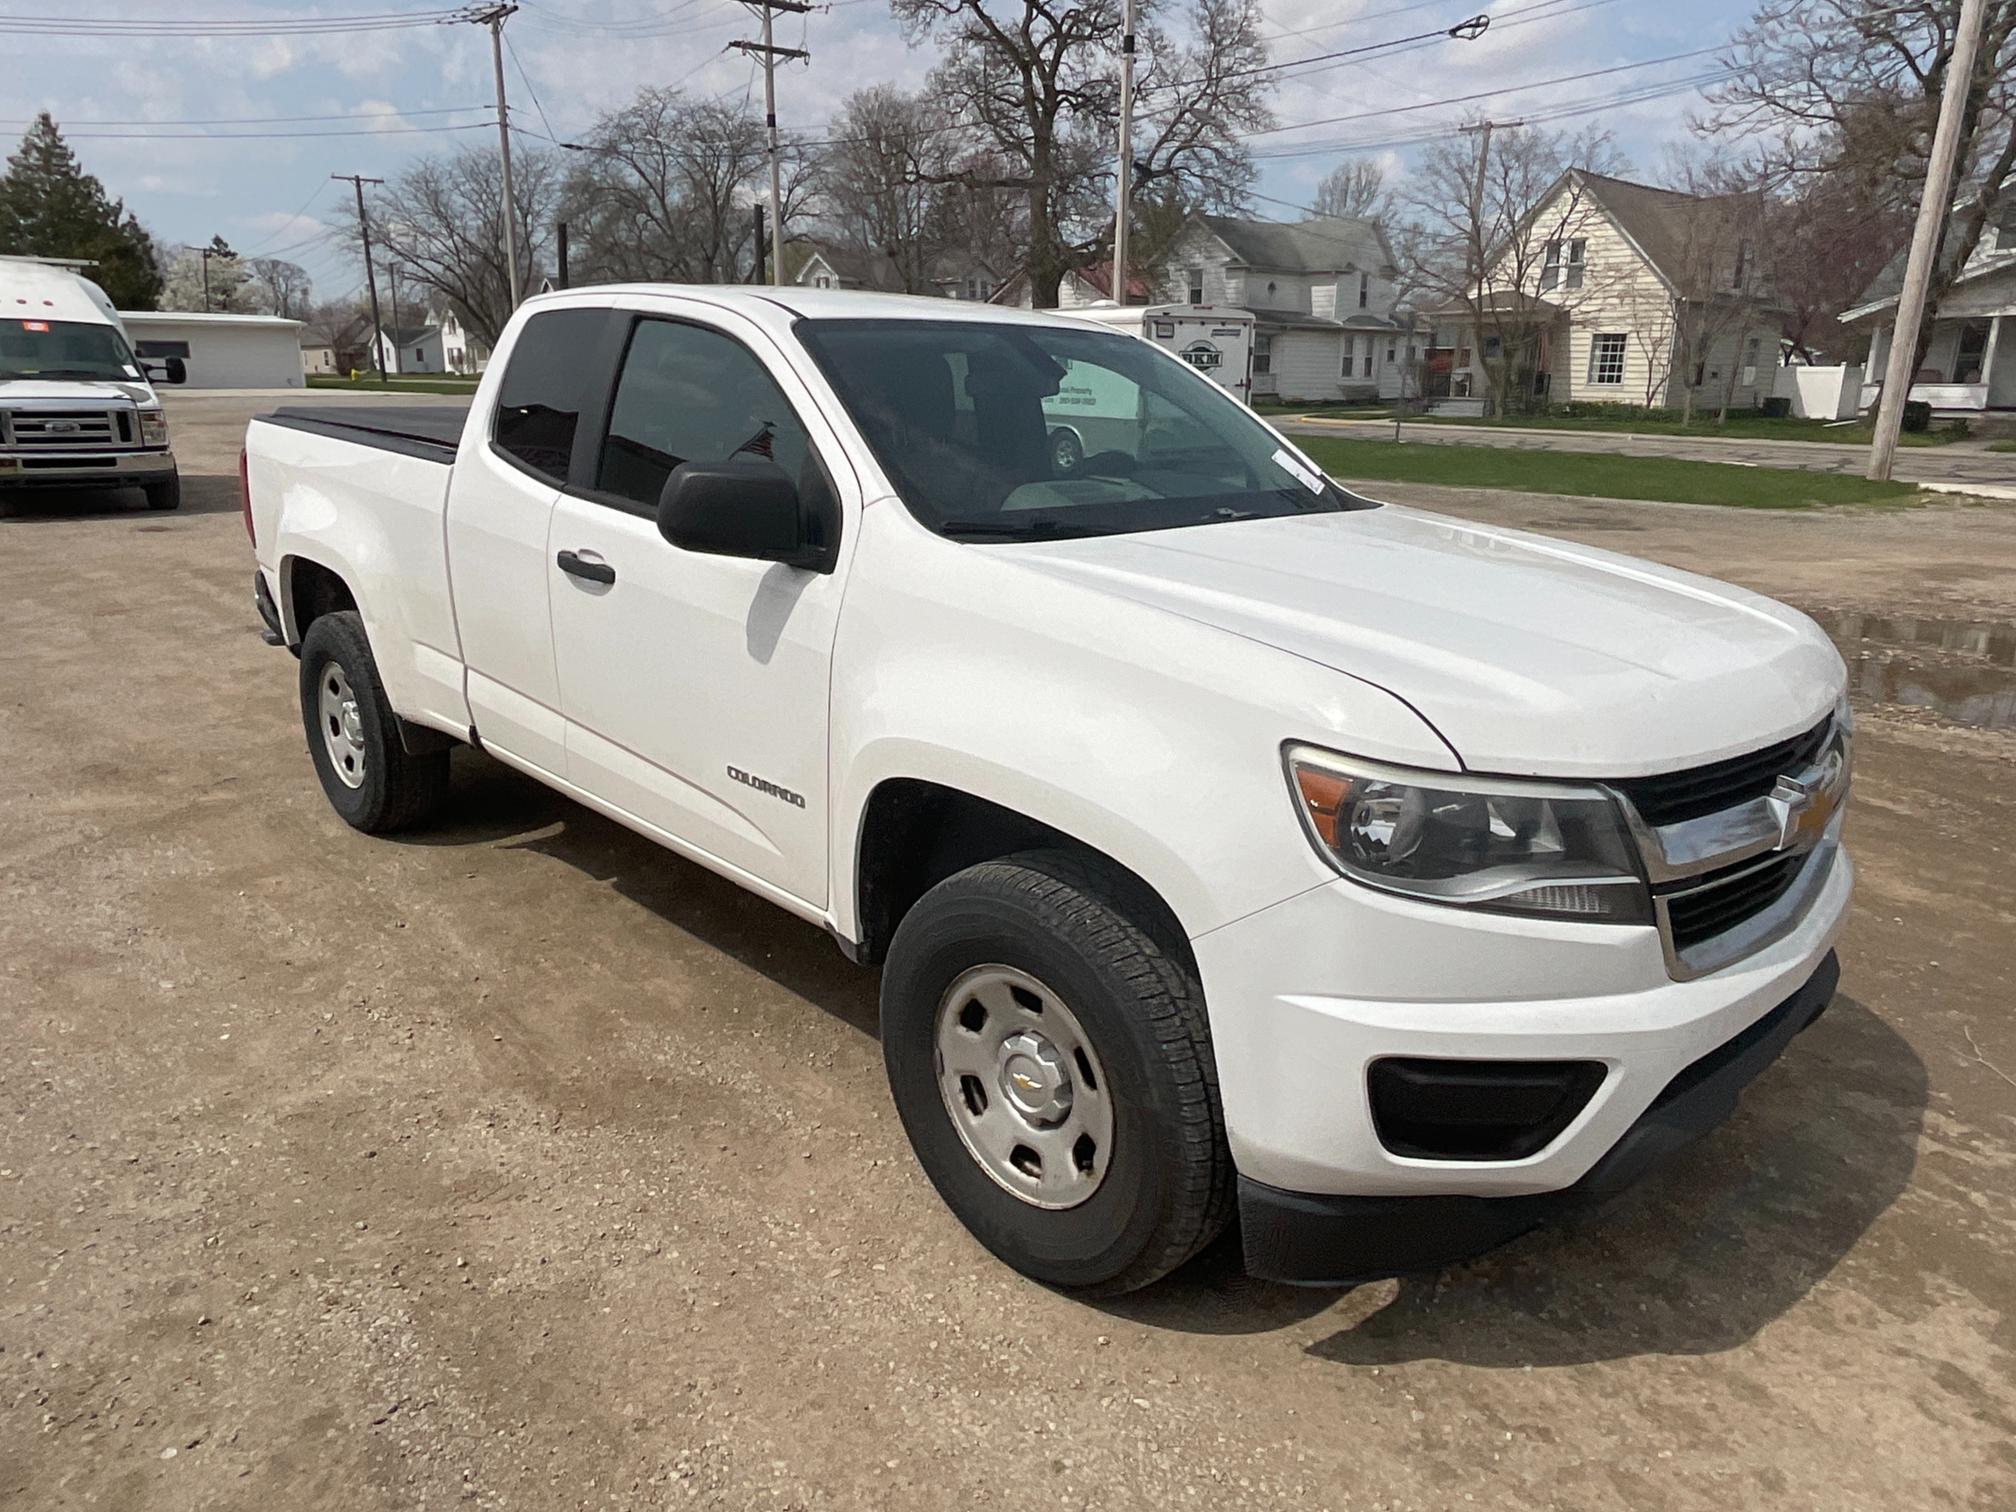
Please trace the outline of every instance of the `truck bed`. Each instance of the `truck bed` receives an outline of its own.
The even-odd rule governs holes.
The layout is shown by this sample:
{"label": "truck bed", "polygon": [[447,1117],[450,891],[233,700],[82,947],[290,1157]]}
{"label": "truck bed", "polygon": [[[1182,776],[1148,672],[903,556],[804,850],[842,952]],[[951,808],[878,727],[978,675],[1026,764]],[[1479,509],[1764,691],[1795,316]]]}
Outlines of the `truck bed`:
{"label": "truck bed", "polygon": [[442,405],[286,406],[258,418],[266,422],[433,461],[452,464],[467,418],[467,407]]}

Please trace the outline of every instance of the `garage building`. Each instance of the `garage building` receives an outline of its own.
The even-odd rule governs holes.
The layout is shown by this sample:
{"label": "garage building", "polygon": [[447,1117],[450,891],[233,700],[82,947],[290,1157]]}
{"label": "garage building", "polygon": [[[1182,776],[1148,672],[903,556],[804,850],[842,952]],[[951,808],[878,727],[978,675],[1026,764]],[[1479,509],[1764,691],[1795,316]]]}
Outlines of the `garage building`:
{"label": "garage building", "polygon": [[300,335],[302,322],[273,316],[169,311],[120,311],[120,316],[140,358],[159,360],[172,356],[181,357],[188,367],[187,385],[193,389],[303,388],[305,384]]}

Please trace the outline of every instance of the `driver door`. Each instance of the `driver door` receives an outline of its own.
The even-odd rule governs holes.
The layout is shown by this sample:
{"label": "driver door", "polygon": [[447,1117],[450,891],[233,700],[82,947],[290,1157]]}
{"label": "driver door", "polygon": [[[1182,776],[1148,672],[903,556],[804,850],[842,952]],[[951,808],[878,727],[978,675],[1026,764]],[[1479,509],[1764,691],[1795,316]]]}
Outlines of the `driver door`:
{"label": "driver door", "polygon": [[[681,550],[659,535],[655,510],[665,480],[677,464],[756,456],[773,460],[806,488],[855,487],[844,466],[830,471],[822,459],[842,455],[793,374],[758,357],[769,339],[737,315],[668,299],[663,312],[636,315],[624,350],[607,424],[589,466],[578,470],[558,499],[549,540],[548,574],[570,782],[677,845],[816,910],[827,903],[827,691],[843,574]],[[842,497],[840,518],[855,513]]]}

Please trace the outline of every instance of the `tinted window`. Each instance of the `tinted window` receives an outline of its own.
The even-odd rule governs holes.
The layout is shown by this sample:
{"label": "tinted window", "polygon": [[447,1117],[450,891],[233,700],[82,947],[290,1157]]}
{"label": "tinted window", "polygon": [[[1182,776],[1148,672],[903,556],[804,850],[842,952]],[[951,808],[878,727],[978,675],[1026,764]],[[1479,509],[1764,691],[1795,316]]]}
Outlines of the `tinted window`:
{"label": "tinted window", "polygon": [[604,309],[561,309],[533,314],[514,344],[500,389],[494,424],[495,445],[528,468],[560,485],[566,481],[575,434],[582,410],[593,397],[597,385],[596,352],[610,314]]}
{"label": "tinted window", "polygon": [[796,326],[911,511],[928,526],[951,536],[1010,537],[1150,530],[1269,516],[1370,507],[1306,466],[1218,386],[1131,335],[1042,325],[924,320],[819,320]]}
{"label": "tinted window", "polygon": [[808,502],[825,487],[806,433],[779,388],[754,355],[736,341],[703,327],[646,319],[637,325],[621,370],[596,479],[599,490],[654,508],[670,472],[682,462],[718,462],[738,455],[770,458],[794,479]]}

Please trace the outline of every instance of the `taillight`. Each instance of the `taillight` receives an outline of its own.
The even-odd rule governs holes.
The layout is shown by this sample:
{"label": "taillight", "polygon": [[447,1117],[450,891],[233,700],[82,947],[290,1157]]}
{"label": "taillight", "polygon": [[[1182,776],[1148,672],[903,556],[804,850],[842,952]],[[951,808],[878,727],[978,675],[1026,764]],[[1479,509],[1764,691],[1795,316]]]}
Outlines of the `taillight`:
{"label": "taillight", "polygon": [[244,523],[248,538],[256,548],[249,480],[248,452],[242,446],[238,462],[238,472],[241,491],[241,507]]}

